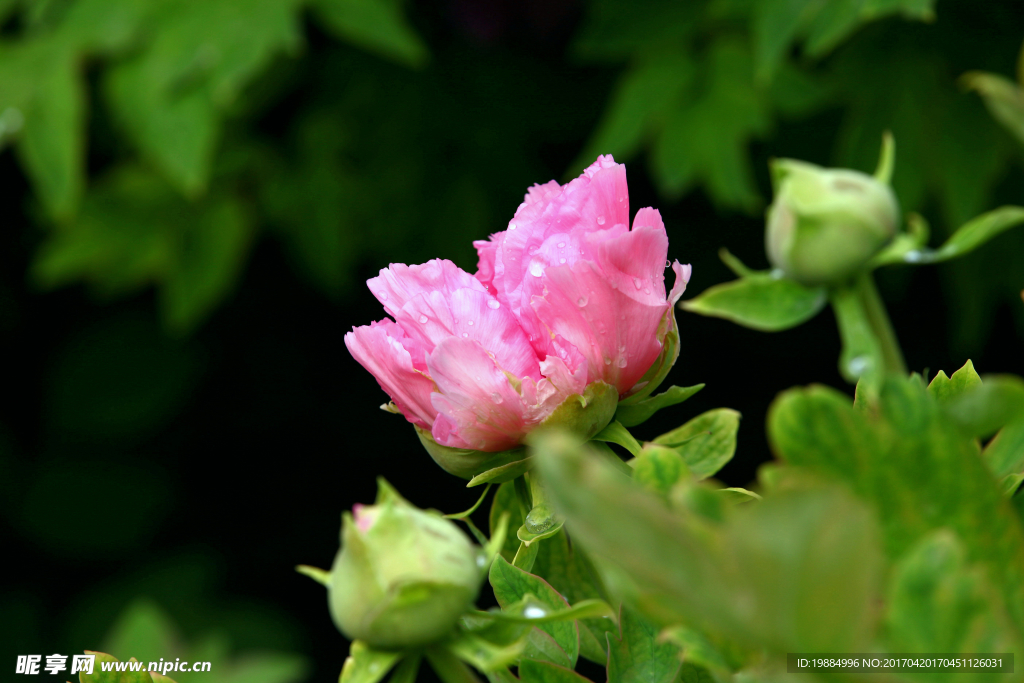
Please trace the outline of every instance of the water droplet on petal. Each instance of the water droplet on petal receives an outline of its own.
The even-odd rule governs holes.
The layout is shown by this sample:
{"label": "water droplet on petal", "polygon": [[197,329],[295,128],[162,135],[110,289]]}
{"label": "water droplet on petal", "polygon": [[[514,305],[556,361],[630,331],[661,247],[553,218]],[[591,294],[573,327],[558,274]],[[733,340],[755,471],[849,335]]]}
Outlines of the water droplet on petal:
{"label": "water droplet on petal", "polygon": [[487,305],[492,309],[496,309],[500,308],[500,304],[497,300],[491,299],[493,300],[489,300]]}
{"label": "water droplet on petal", "polygon": [[461,337],[468,338],[468,335],[469,336],[467,332],[463,332]]}
{"label": "water droplet on petal", "polygon": [[588,301],[587,297],[583,296],[582,296],[578,298],[577,302],[578,306],[583,307],[587,305]]}
{"label": "water droplet on petal", "polygon": [[598,215],[597,220],[598,225],[604,225],[606,221],[604,216],[599,216]]}
{"label": "water droplet on petal", "polygon": [[643,289],[644,294],[651,294],[651,290],[647,287],[645,286]]}
{"label": "water droplet on petal", "polygon": [[428,322],[428,319],[426,315],[421,315],[419,318],[419,323],[424,324]]}
{"label": "water droplet on petal", "polygon": [[536,277],[541,277],[544,272],[544,268],[542,264],[538,262],[536,262],[531,265],[529,270],[530,274]]}
{"label": "water droplet on petal", "polygon": [[560,249],[564,249],[565,245],[565,242],[561,242],[557,244],[557,247]]}
{"label": "water droplet on petal", "polygon": [[566,262],[566,258],[560,258],[559,261],[560,264],[565,264]]}
{"label": "water droplet on petal", "polygon": [[490,396],[491,400],[496,404],[502,404],[503,400],[500,394],[496,392],[492,392]]}
{"label": "water droplet on petal", "polygon": [[633,283],[636,289],[641,289],[643,285],[642,280],[639,278],[634,277],[633,279]]}
{"label": "water droplet on petal", "polygon": [[619,195],[618,200],[620,203],[624,201],[624,197]]}
{"label": "water droplet on petal", "polygon": [[625,356],[619,358],[617,362],[617,366],[620,368],[625,368],[627,365],[627,360]]}
{"label": "water droplet on petal", "polygon": [[510,231],[515,230],[516,230],[517,227],[515,223],[510,223],[508,228]]}
{"label": "water droplet on petal", "polygon": [[671,267],[671,263],[668,259],[667,261],[666,259],[665,268],[669,268]]}
{"label": "water droplet on petal", "polygon": [[383,292],[379,295],[382,300],[386,300],[388,299],[388,295],[387,292]]}
{"label": "water droplet on petal", "polygon": [[474,321],[470,320],[468,322],[467,320],[467,325],[472,326],[474,325]]}
{"label": "water droplet on petal", "polygon": [[604,360],[605,365],[611,365],[611,359],[607,357],[605,357]]}

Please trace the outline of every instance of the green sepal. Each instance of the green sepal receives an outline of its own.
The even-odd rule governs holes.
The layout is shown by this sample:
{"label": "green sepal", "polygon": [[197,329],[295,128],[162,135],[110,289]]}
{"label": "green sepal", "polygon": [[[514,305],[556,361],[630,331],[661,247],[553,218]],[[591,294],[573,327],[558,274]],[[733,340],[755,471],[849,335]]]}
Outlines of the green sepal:
{"label": "green sepal", "polygon": [[708,411],[692,419],[680,427],[657,437],[652,441],[656,444],[672,448],[680,453],[689,469],[698,480],[710,477],[721,469],[735,455],[736,445],[736,437],[739,425],[740,413],[727,407]]}
{"label": "green sepal", "polygon": [[468,449],[446,447],[436,443],[429,431],[413,425],[422,444],[435,462],[447,472],[464,479],[471,480],[477,475],[513,462],[521,460],[525,457],[525,448],[517,448],[493,453]]}
{"label": "green sepal", "polygon": [[511,462],[504,465],[487,470],[473,477],[467,484],[467,488],[474,487],[485,484],[499,484],[512,481],[529,471],[531,465],[530,458],[523,458],[523,459]]}
{"label": "green sepal", "polygon": [[906,231],[897,234],[890,243],[874,256],[867,265],[867,269],[871,270],[884,265],[905,262],[904,258],[908,253],[917,252],[926,247],[930,236],[930,228],[926,220],[918,214],[912,212],[906,219],[907,227]]}
{"label": "green sepal", "polygon": [[733,281],[713,286],[694,298],[680,302],[680,307],[688,311],[706,316],[722,318],[752,329],[769,332],[783,331],[800,325],[819,313],[828,301],[827,292],[823,287],[807,287],[782,276],[778,271],[760,271]]}
{"label": "green sepal", "polygon": [[[447,649],[458,658],[483,672],[488,673],[514,664],[520,657],[526,646],[525,634],[529,627],[516,625],[512,628],[493,628],[484,621],[475,618],[464,620],[464,625],[459,630],[458,634],[446,643]],[[468,629],[466,624],[481,622],[476,628]]]}
{"label": "green sepal", "polygon": [[613,421],[600,432],[592,437],[593,440],[606,442],[615,443],[623,447],[635,457],[641,452],[641,446],[639,443],[622,424],[616,421]]}
{"label": "green sepal", "polygon": [[671,386],[666,391],[637,402],[633,402],[628,404],[624,401],[620,402],[613,419],[628,428],[641,424],[650,418],[656,411],[684,402],[706,386],[702,383],[688,387]]}
{"label": "green sepal", "polygon": [[330,585],[330,571],[308,565],[298,565],[294,568],[298,573],[308,577],[321,584],[321,585],[328,586]]}
{"label": "green sepal", "polygon": [[964,224],[938,249],[930,249],[926,247],[927,235],[923,241],[917,235],[904,239],[899,238],[872,259],[871,266],[877,266],[895,263],[918,264],[932,264],[958,258],[971,252],[1011,228],[1024,222],[1024,207],[1014,206],[1004,206],[980,215]]}
{"label": "green sepal", "polygon": [[539,544],[535,544],[526,542],[520,542],[519,547],[511,563],[515,567],[525,572],[529,572],[532,568],[538,554]]}
{"label": "green sepal", "polygon": [[618,403],[618,393],[614,386],[599,380],[587,386],[583,394],[573,394],[566,398],[541,424],[540,428],[555,428],[567,430],[577,435],[583,440],[589,440],[606,427],[612,419]]}
{"label": "green sepal", "polygon": [[339,679],[339,683],[376,683],[382,680],[397,663],[402,656],[402,652],[374,649],[361,640],[356,640],[351,643],[349,654],[344,663]]}

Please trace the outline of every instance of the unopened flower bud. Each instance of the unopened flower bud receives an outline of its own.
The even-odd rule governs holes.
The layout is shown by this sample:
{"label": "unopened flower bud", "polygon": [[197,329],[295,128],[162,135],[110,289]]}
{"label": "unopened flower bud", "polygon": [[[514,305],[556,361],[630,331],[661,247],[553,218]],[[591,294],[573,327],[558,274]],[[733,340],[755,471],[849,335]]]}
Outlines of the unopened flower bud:
{"label": "unopened flower bud", "polygon": [[895,195],[888,185],[866,174],[846,169],[827,169],[800,161],[784,159],[773,162],[772,171],[776,194],[767,214],[766,247],[769,261],[793,280],[809,286],[838,284],[854,276],[896,233],[899,222],[899,209]]}
{"label": "unopened flower bud", "polygon": [[358,505],[343,516],[342,546],[331,569],[329,587],[330,610],[336,625],[350,639],[358,639],[378,648],[403,648],[421,646],[443,638],[451,632],[457,621],[473,604],[484,575],[484,556],[454,524],[437,513],[420,510],[406,501],[381,479],[377,502],[371,506]]}

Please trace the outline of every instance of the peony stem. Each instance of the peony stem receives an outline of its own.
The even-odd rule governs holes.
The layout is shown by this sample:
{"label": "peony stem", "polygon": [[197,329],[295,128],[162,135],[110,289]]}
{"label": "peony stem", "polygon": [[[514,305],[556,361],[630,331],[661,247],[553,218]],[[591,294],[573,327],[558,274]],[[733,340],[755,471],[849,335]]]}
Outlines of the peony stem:
{"label": "peony stem", "polygon": [[880,346],[886,372],[906,376],[907,370],[901,350],[885,306],[879,294],[871,272],[867,271],[860,276],[856,286],[869,323]]}

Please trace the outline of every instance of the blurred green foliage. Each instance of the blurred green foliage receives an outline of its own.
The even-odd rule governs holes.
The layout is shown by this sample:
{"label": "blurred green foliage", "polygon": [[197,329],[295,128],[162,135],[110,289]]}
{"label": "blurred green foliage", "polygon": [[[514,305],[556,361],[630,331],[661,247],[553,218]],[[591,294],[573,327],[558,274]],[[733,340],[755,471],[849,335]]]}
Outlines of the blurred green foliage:
{"label": "blurred green foliage", "polygon": [[[332,297],[345,293],[358,263],[393,259],[381,246],[424,234],[436,253],[450,253],[452,238],[478,237],[502,228],[514,205],[479,177],[506,165],[503,177],[518,178],[534,160],[520,158],[524,139],[595,124],[588,102],[575,91],[577,110],[546,106],[558,79],[520,53],[467,63],[450,49],[435,57],[397,0],[8,0],[0,4],[0,139],[14,144],[37,201],[36,220],[44,232],[30,275],[44,289],[82,282],[103,300],[156,286],[166,329],[179,334],[193,330],[232,293],[258,234],[272,234],[287,246],[300,272]],[[1011,62],[1011,54],[985,54],[975,36],[954,44],[942,11],[963,12],[967,4],[924,0],[704,0],[693,2],[594,0],[586,4],[568,59],[618,70],[617,82],[569,176],[602,152],[626,161],[644,151],[658,189],[670,200],[700,188],[724,211],[755,212],[764,206],[759,168],[751,167],[752,145],[774,141],[782,127],[829,112],[841,112],[836,150],[816,150],[817,161],[868,168],[882,130],[893,129],[901,151],[895,186],[905,210],[935,207],[946,231],[982,211],[1011,164],[1021,164],[1021,149],[976,99],[958,90],[956,69],[967,53],[977,56],[976,68]],[[950,292],[958,314],[957,343],[969,346],[986,339],[988,320],[1024,271],[1024,245],[1019,236],[998,252],[1007,267],[987,269],[980,258],[951,267]],[[980,92],[996,118],[1019,136],[1020,92],[999,75],[975,74],[964,82]],[[321,33],[356,47],[308,61]]]}

